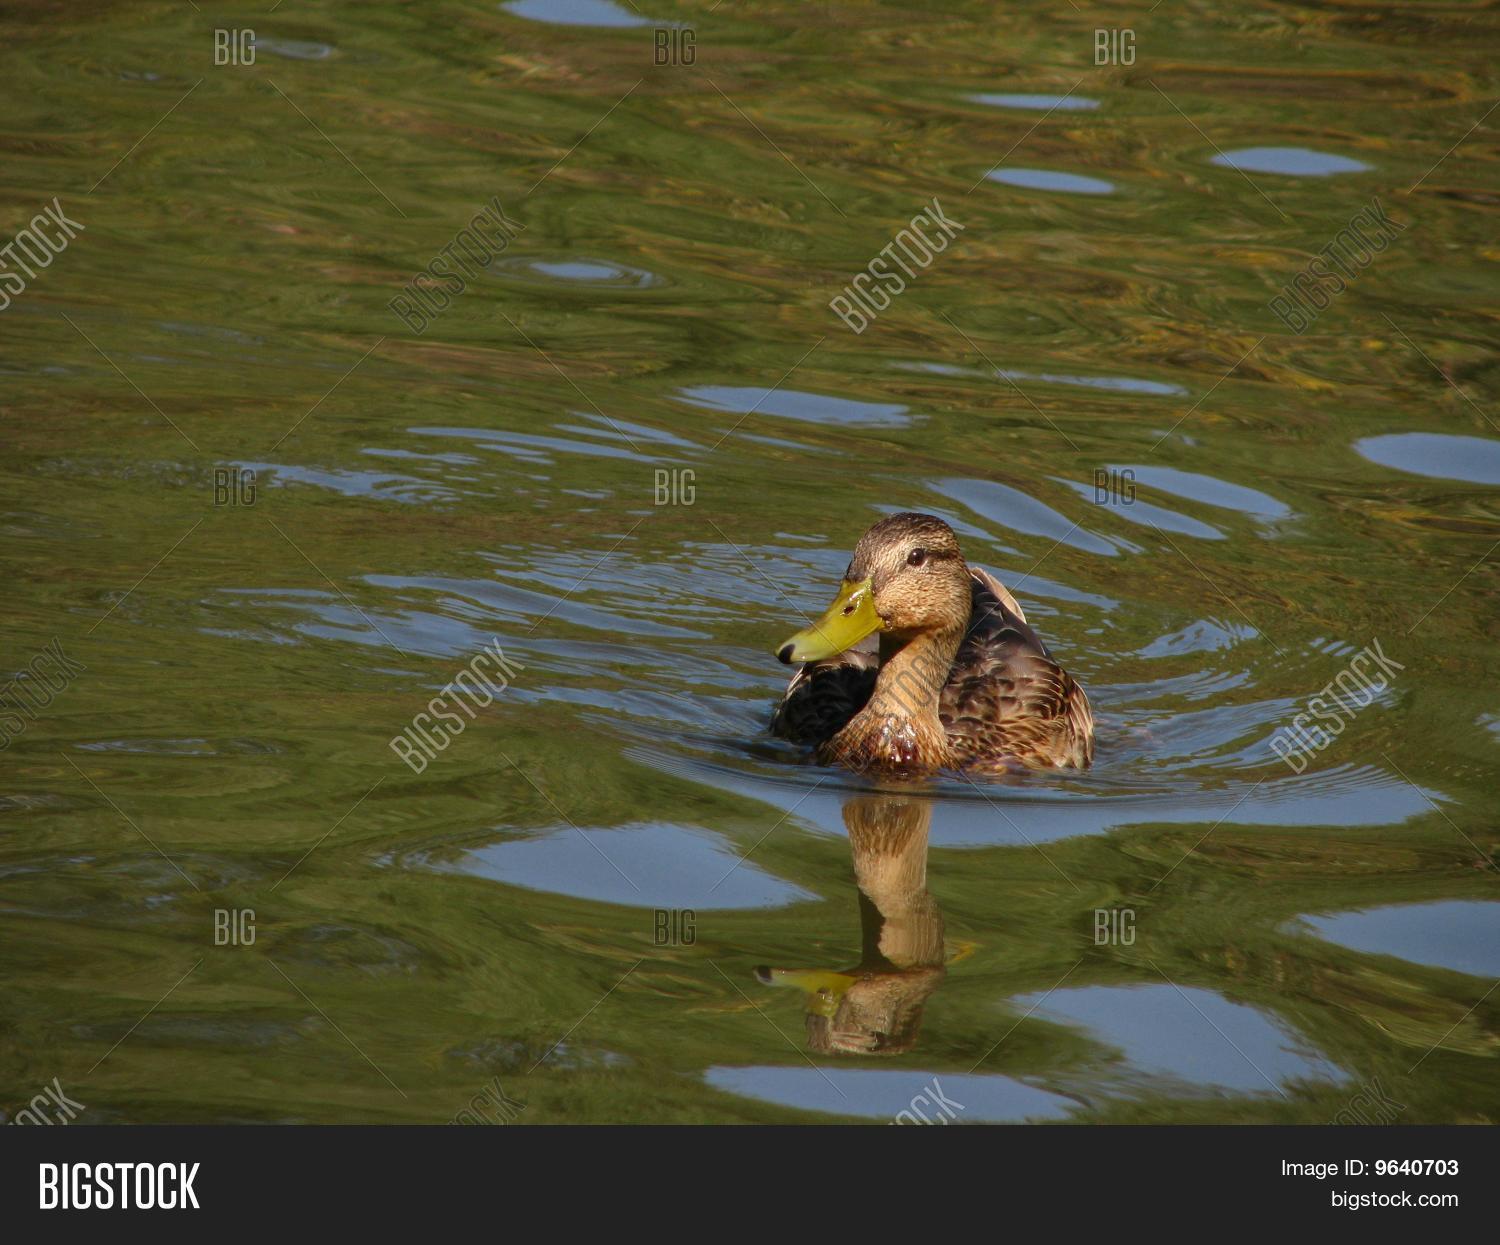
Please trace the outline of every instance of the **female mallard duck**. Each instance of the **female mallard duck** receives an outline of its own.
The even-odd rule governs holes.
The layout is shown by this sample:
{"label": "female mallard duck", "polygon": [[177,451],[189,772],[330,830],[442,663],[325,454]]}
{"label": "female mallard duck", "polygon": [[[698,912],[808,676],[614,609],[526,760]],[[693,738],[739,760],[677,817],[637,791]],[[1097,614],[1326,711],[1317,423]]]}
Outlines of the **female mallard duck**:
{"label": "female mallard duck", "polygon": [[859,541],[837,598],[818,622],[788,639],[777,651],[781,662],[802,662],[773,718],[772,732],[796,742],[816,744],[818,761],[865,770],[912,773],[941,769],[1087,766],[1093,758],[1093,717],[1083,688],[1054,661],[1009,592],[991,573],[966,565],[951,527],[935,516],[903,511],[874,524]]}

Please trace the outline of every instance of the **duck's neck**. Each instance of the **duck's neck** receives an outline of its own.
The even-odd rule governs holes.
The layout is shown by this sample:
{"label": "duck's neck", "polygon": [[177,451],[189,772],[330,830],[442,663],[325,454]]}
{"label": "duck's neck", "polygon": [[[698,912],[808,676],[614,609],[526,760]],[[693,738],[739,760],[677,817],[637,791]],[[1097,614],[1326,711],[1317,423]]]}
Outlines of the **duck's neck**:
{"label": "duck's neck", "polygon": [[902,716],[917,720],[937,721],[940,695],[951,673],[953,662],[963,637],[964,628],[960,626],[944,632],[921,632],[906,637],[882,633],[879,671],[875,688],[867,708],[885,716]]}
{"label": "duck's neck", "polygon": [[966,629],[961,623],[950,630],[903,635],[881,634],[880,666],[875,687],[868,704],[830,741],[830,751],[842,762],[861,769],[902,770],[943,768],[950,761],[946,735],[939,716],[939,701]]}

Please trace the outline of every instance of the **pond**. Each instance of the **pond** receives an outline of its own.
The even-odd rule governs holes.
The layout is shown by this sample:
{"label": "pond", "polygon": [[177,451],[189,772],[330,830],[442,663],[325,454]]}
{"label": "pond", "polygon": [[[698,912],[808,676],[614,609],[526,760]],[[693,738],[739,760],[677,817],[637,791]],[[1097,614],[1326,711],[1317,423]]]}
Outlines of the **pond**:
{"label": "pond", "polygon": [[[7,267],[0,321],[6,582],[0,765],[0,1119],[57,1078],[91,1121],[448,1122],[500,1084],[518,1122],[885,1121],[903,1114],[980,1122],[1330,1122],[1374,1085],[1403,1122],[1494,1121],[1500,1112],[1496,806],[1500,782],[1500,480],[1495,13],[1466,6],[1141,5],[1128,36],[1067,5],[825,7],[528,0],[419,6],[341,1],[246,16],[254,35],[192,5],[33,8],[4,17],[5,243],[31,229]],[[971,562],[997,573],[1095,706],[1098,755],[1089,771],[884,785],[819,765],[766,730],[787,676],[773,650],[829,603],[860,532],[899,509],[946,518]]]}

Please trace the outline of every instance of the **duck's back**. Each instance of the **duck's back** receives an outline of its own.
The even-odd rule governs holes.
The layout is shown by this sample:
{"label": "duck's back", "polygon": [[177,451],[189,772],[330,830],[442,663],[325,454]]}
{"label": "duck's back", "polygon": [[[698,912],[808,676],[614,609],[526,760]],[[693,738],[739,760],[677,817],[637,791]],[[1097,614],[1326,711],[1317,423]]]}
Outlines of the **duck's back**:
{"label": "duck's back", "polygon": [[1000,766],[1012,758],[1034,766],[1088,766],[1093,758],[1093,717],[1083,688],[1053,659],[1011,595],[990,573],[971,567],[973,602],[971,623],[940,698],[939,713],[957,764],[962,767]]}

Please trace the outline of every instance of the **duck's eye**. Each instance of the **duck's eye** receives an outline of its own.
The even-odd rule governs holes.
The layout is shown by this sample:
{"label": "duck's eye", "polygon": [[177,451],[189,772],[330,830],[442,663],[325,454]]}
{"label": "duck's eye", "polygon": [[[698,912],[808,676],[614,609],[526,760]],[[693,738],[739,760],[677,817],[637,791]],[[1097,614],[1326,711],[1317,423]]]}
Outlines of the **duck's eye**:
{"label": "duck's eye", "polygon": [[927,551],[919,547],[910,552],[907,559],[907,564],[912,567],[919,567],[923,565],[927,557]]}

